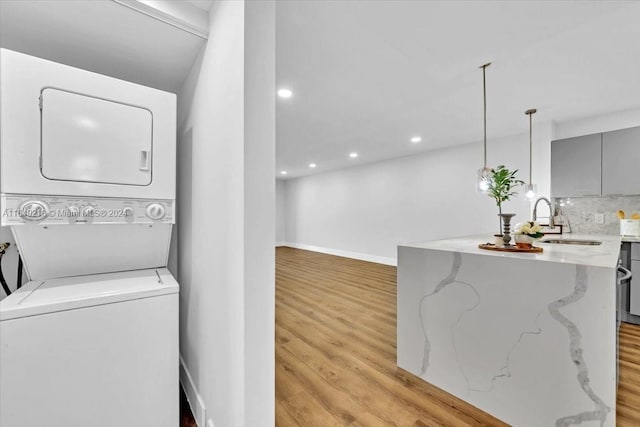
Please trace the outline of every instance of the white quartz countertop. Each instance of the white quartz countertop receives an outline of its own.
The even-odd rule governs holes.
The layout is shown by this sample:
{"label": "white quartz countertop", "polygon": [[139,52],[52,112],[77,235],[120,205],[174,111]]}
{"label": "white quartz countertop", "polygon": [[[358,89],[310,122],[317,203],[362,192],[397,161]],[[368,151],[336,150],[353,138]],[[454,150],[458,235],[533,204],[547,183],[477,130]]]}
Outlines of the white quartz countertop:
{"label": "white quartz countertop", "polygon": [[[465,253],[508,258],[526,259],[530,260],[613,268],[617,267],[622,237],[610,235],[584,235],[571,233],[563,235],[547,235],[534,245],[544,248],[542,253],[528,253],[493,251],[480,249],[479,244],[492,242],[486,235],[462,237],[450,239],[398,245],[404,247],[417,248]],[[601,245],[593,246],[587,245],[557,244],[543,243],[547,239],[582,240],[591,240],[602,241]]]}
{"label": "white quartz countertop", "polygon": [[640,243],[640,237],[626,236],[622,236],[622,242],[636,243]]}

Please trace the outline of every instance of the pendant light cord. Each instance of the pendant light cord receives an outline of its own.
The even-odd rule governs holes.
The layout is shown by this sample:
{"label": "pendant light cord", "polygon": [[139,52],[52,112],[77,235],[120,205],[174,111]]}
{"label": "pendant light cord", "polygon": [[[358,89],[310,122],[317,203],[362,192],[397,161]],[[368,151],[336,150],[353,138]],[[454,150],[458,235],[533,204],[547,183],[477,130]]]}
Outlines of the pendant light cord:
{"label": "pendant light cord", "polygon": [[529,159],[529,184],[532,184],[532,115],[538,111],[535,109],[530,109],[526,111],[525,110],[525,114],[529,116],[529,138],[530,142],[529,147],[530,154]]}
{"label": "pendant light cord", "polygon": [[529,114],[529,127],[530,151],[529,178],[529,182],[531,185],[532,181],[532,114]]}
{"label": "pendant light cord", "polygon": [[486,68],[492,63],[487,63],[481,66],[483,73],[483,111],[484,115],[483,119],[484,129],[484,167],[486,170],[487,164],[487,112],[486,89]]}

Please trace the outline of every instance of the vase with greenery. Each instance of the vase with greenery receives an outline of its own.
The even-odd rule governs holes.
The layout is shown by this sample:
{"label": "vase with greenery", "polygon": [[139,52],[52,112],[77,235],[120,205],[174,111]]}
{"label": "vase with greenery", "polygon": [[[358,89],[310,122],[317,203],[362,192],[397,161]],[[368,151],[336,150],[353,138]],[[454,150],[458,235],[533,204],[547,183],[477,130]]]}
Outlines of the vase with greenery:
{"label": "vase with greenery", "polygon": [[[503,165],[500,165],[491,171],[491,180],[489,184],[488,195],[494,199],[499,211],[499,233],[502,233],[503,226],[502,222],[503,220],[502,203],[510,200],[512,196],[517,196],[517,192],[513,190],[517,186],[524,184],[524,181],[517,179],[516,175],[518,170],[511,171]],[[505,243],[508,243],[506,234],[505,236]]]}
{"label": "vase with greenery", "polygon": [[534,241],[544,236],[543,229],[541,225],[537,222],[533,221],[530,221],[518,224],[517,224],[515,228],[515,241],[517,246],[523,248],[532,248]]}

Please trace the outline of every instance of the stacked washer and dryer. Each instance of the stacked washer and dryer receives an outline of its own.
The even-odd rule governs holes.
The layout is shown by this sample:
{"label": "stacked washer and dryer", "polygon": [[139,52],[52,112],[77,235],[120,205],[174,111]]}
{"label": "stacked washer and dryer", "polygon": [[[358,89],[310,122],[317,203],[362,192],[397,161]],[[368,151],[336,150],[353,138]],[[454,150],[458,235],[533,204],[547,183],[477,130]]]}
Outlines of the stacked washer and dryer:
{"label": "stacked washer and dryer", "polygon": [[0,54],[0,136],[1,175],[0,182],[2,225],[10,227],[24,262],[28,283],[0,302],[0,425],[4,427],[136,426],[155,427],[178,425],[178,284],[166,268],[175,209],[175,139],[176,95],[3,49]]}

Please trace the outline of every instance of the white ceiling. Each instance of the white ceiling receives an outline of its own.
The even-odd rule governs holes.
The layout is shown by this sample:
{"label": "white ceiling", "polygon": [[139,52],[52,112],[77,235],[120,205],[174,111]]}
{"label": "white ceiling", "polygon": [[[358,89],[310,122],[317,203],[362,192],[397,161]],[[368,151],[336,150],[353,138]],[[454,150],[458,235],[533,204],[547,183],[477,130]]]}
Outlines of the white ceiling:
{"label": "white ceiling", "polygon": [[[640,107],[640,2],[586,1],[525,2],[487,1],[304,1],[278,1],[277,6],[277,86],[292,88],[294,97],[277,101],[277,167],[288,171],[289,178],[412,154],[425,150],[482,140],[482,74],[478,67],[485,62],[493,63],[487,70],[488,112],[488,135],[489,139],[528,132],[528,123],[524,110],[534,107],[539,110],[533,121],[564,121]],[[414,146],[408,139],[419,134],[424,140]],[[356,160],[347,158],[351,150],[360,154]],[[311,161],[318,165],[315,170],[307,166]]]}
{"label": "white ceiling", "polygon": [[109,0],[76,1],[72,0],[1,0],[0,5],[0,46],[47,59],[164,90],[175,92],[179,90],[204,42],[201,38]]}
{"label": "white ceiling", "polygon": [[212,6],[213,0],[185,0],[189,3],[199,8],[208,12]]}
{"label": "white ceiling", "polygon": [[[527,132],[526,109],[536,107],[539,111],[534,120],[559,122],[640,107],[640,1],[537,2],[435,1],[277,1],[277,83],[295,91],[292,99],[278,99],[277,132],[277,170],[286,169],[292,177],[407,155],[436,148],[482,140],[482,77],[478,66],[490,60],[494,64],[487,69],[489,138],[494,138]],[[0,0],[0,46],[165,90],[178,92],[203,43],[202,39],[109,0]],[[188,2],[206,11],[211,6],[210,0],[194,0]],[[424,141],[413,146],[408,138],[419,134]],[[361,154],[356,160],[347,158],[352,150]],[[315,170],[307,167],[311,161],[318,165]]]}

